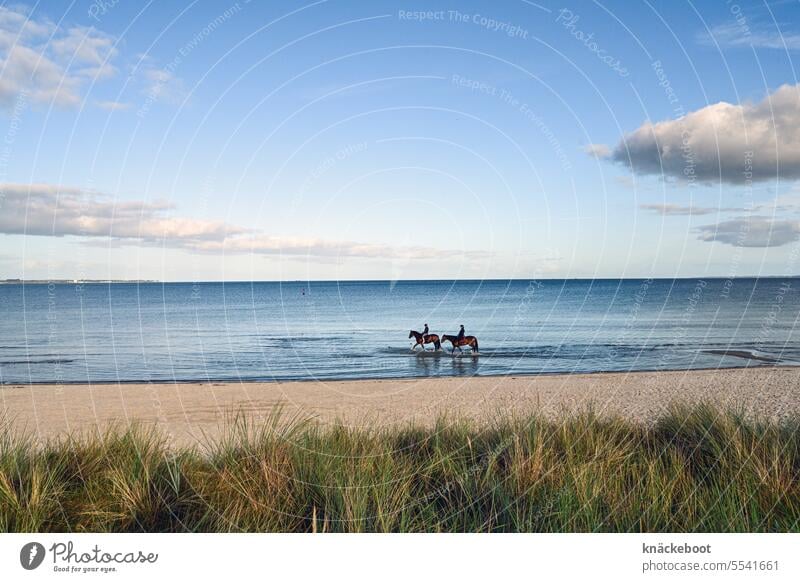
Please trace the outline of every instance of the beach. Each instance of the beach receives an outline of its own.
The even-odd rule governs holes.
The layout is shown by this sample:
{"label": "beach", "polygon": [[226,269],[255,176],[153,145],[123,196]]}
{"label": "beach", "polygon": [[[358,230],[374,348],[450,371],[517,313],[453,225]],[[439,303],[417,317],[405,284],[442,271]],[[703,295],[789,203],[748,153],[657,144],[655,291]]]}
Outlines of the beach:
{"label": "beach", "polygon": [[16,433],[27,433],[41,441],[70,434],[89,433],[136,424],[158,427],[175,446],[200,443],[219,434],[238,414],[257,424],[266,420],[279,409],[283,418],[311,420],[325,424],[338,421],[360,428],[397,428],[413,424],[430,427],[440,417],[472,419],[487,425],[500,416],[538,413],[554,419],[590,408],[601,415],[616,416],[639,423],[648,423],[673,405],[705,402],[742,411],[754,417],[778,421],[800,412],[800,367],[759,366],[741,369],[516,376],[493,376],[401,379],[277,382],[231,382],[83,384],[14,384],[0,387],[0,411]]}

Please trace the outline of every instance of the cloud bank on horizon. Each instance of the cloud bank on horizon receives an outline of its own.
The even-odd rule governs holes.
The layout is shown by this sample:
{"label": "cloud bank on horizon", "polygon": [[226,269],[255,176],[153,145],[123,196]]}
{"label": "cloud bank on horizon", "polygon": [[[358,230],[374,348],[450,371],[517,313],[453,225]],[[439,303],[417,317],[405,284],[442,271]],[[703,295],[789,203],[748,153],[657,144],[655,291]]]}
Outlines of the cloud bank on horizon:
{"label": "cloud bank on horizon", "polygon": [[728,220],[712,225],[705,225],[698,227],[700,241],[719,242],[738,247],[746,247],[757,248],[782,246],[800,240],[800,220],[787,220],[755,215]]}

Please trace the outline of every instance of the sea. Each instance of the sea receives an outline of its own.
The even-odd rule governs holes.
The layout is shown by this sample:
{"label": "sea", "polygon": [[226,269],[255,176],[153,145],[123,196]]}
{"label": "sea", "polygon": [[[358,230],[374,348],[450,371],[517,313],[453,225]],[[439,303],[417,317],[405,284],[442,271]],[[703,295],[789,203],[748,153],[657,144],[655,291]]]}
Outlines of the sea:
{"label": "sea", "polygon": [[[423,281],[119,283],[25,283],[0,285],[0,383],[58,383],[319,380],[504,375],[724,368],[751,366],[800,365],[800,278]],[[467,348],[452,354],[449,343],[437,352],[431,344],[413,349],[409,330],[421,330],[426,322],[432,333],[457,334],[460,324],[480,341],[478,354]]]}

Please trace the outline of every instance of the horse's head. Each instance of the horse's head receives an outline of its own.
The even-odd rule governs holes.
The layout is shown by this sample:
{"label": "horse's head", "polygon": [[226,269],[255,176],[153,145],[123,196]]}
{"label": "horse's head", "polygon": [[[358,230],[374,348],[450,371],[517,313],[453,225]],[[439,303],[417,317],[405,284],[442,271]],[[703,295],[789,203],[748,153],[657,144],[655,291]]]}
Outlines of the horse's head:
{"label": "horse's head", "polygon": [[410,330],[409,333],[408,337],[410,340],[413,336],[413,332],[414,334],[413,330]]}

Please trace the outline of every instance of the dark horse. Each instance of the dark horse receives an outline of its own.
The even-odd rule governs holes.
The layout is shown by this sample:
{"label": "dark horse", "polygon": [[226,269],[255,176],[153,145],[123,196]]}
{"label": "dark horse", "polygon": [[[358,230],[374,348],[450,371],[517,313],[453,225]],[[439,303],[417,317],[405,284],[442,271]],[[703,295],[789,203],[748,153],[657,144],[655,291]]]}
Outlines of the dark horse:
{"label": "dark horse", "polygon": [[478,354],[478,339],[474,336],[466,336],[462,339],[459,340],[458,336],[444,334],[441,339],[443,343],[449,341],[453,346],[452,352],[454,352],[457,347],[462,352],[462,346],[469,346],[474,354]]}
{"label": "dark horse", "polygon": [[417,341],[411,349],[415,349],[418,345],[422,346],[424,351],[424,344],[434,343],[435,349],[441,349],[441,344],[439,336],[436,334],[430,334],[424,335],[414,330],[410,330],[409,335],[409,339],[413,337]]}

